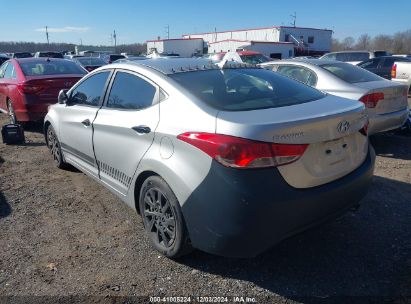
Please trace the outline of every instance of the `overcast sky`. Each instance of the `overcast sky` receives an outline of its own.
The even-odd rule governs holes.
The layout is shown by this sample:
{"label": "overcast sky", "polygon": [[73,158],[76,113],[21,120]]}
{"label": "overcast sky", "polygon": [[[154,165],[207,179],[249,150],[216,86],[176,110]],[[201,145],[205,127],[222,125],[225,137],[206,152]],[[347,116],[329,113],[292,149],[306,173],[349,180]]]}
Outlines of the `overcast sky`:
{"label": "overcast sky", "polygon": [[2,21],[0,27],[0,41],[23,41],[46,42],[44,27],[49,26],[50,42],[66,42],[78,44],[82,41],[83,44],[107,45],[111,43],[110,34],[116,29],[118,44],[141,42],[166,36],[166,26],[170,25],[170,38],[181,37],[182,34],[220,30],[225,30],[282,25],[289,25],[292,20],[291,14],[297,13],[297,26],[305,27],[326,28],[334,31],[334,37],[341,38],[348,36],[357,37],[363,33],[368,33],[372,36],[379,34],[390,34],[400,31],[411,29],[411,0],[373,1],[346,0],[342,1],[321,1],[285,0],[281,1],[267,0],[252,1],[210,0],[196,1],[192,0],[156,1],[144,1],[118,0],[109,2],[89,0],[85,1],[73,0],[66,1],[46,0],[31,1],[27,0],[10,1],[0,0],[2,11]]}

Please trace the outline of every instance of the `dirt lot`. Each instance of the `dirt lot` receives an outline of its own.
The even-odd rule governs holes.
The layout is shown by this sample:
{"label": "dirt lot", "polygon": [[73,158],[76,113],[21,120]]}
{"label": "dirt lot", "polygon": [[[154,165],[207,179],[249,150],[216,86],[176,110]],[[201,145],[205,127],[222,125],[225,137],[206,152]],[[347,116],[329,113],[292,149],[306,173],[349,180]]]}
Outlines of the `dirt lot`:
{"label": "dirt lot", "polygon": [[[55,168],[40,132],[35,129],[26,133],[27,144],[20,146],[0,146],[0,302],[12,301],[7,296],[24,296],[22,302],[57,300],[52,297],[38,298],[32,296],[80,296],[68,299],[68,303],[89,295],[88,301],[97,302],[122,298],[108,298],[108,296],[162,295],[167,296],[241,296],[257,297],[259,301],[286,303],[299,302],[315,303],[330,300],[341,300],[340,296],[352,296],[348,302],[372,299],[377,302],[394,298],[403,303],[411,298],[411,136],[386,134],[375,137],[373,143],[378,154],[374,181],[369,193],[356,213],[350,213],[335,221],[311,230],[287,240],[255,259],[230,259],[209,255],[198,251],[176,262],[161,257],[149,247],[148,239],[144,235],[140,217],[108,191],[80,172],[59,170]],[[2,114],[0,124],[7,120]],[[131,297],[127,301],[139,299]]]}

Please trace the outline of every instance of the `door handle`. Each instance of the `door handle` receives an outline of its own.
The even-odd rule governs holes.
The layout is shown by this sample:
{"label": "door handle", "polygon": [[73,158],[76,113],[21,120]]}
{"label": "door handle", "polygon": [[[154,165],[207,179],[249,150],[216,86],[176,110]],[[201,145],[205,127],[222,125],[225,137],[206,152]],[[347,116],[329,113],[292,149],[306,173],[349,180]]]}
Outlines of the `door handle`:
{"label": "door handle", "polygon": [[150,127],[142,125],[138,126],[132,127],[133,130],[140,134],[147,134],[151,132],[151,131]]}
{"label": "door handle", "polygon": [[91,125],[89,124],[91,124],[89,119],[86,119],[80,123],[84,124],[83,125],[87,127]]}

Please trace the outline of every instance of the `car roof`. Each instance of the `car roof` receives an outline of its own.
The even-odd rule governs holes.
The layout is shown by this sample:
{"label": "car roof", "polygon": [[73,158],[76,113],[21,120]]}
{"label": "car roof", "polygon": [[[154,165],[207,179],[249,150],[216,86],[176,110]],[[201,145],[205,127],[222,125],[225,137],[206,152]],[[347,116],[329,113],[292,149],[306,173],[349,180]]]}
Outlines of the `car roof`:
{"label": "car roof", "polygon": [[161,73],[166,75],[173,74],[177,72],[184,72],[193,71],[199,69],[218,69],[218,66],[214,64],[211,60],[200,58],[157,58],[153,59],[149,59],[143,60],[122,62],[117,64],[124,66],[125,65],[131,65],[144,66],[155,70]]}
{"label": "car roof", "polygon": [[68,61],[72,62],[71,60],[62,58],[58,58],[40,57],[31,57],[27,58],[14,58],[18,63],[33,62],[38,62],[50,61],[48,62],[57,61]]}
{"label": "car roof", "polygon": [[294,58],[296,59],[288,59],[277,61],[272,61],[272,63],[280,63],[284,62],[299,63],[305,63],[313,65],[320,66],[326,64],[344,64],[344,62],[334,60],[322,59],[306,59],[302,58],[300,59]]}

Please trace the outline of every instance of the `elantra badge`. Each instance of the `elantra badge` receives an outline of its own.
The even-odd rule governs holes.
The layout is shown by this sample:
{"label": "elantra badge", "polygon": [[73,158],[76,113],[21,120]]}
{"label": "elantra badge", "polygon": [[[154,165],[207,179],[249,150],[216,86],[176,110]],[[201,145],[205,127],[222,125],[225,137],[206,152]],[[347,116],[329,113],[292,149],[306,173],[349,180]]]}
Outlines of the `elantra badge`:
{"label": "elantra badge", "polygon": [[342,121],[338,124],[337,129],[340,133],[345,133],[349,130],[350,126],[350,123],[349,122],[344,120],[345,121]]}

